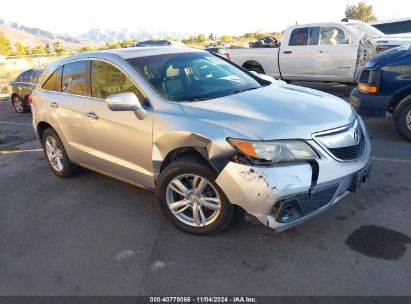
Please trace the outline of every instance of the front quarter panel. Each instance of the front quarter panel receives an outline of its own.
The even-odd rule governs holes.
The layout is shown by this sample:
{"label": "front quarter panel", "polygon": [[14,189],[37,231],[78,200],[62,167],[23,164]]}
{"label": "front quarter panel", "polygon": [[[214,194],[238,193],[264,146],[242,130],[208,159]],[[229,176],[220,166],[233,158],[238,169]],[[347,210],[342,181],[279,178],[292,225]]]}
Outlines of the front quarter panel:
{"label": "front quarter panel", "polygon": [[236,150],[227,142],[226,137],[232,137],[254,139],[258,139],[254,135],[245,133],[234,129],[228,125],[224,126],[214,121],[209,121],[190,116],[177,104],[171,104],[169,108],[156,112],[153,119],[153,160],[154,176],[157,177],[160,172],[161,165],[169,153],[180,148],[194,148],[198,150],[204,151],[204,156],[210,160],[214,160],[224,158],[228,158],[235,154]]}

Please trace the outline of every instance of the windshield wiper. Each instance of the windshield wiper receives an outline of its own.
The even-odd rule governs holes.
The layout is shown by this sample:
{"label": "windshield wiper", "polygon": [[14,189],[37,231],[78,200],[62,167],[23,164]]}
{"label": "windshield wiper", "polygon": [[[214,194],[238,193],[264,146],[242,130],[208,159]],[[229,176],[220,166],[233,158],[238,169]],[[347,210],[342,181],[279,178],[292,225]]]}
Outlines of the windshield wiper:
{"label": "windshield wiper", "polygon": [[258,87],[254,87],[245,89],[239,90],[234,91],[233,94],[236,94],[248,91],[254,90],[262,87],[260,86]]}

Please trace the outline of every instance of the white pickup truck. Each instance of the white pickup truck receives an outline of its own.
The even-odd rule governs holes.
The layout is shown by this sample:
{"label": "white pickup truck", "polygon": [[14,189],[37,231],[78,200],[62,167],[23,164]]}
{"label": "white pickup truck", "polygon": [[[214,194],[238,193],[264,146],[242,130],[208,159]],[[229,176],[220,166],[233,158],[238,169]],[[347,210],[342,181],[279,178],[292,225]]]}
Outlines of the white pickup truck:
{"label": "white pickup truck", "polygon": [[353,83],[357,74],[363,67],[366,61],[371,57],[390,48],[406,44],[411,44],[411,37],[399,35],[385,35],[374,27],[359,21],[343,21],[341,22],[320,23],[292,26],[286,29],[280,46],[273,48],[243,48],[230,50],[230,57],[233,62],[249,70],[262,74],[266,74],[275,78],[284,80],[327,81]]}

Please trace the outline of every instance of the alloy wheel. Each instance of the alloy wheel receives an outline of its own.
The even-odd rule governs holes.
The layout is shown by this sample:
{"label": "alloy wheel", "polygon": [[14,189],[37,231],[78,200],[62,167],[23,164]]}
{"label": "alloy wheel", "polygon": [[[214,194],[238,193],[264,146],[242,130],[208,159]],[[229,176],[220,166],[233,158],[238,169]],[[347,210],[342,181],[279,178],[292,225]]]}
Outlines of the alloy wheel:
{"label": "alloy wheel", "polygon": [[166,201],[170,210],[175,217],[182,222],[190,226],[201,227],[207,226],[214,222],[219,216],[221,209],[221,201],[218,192],[208,180],[200,176],[193,174],[185,174],[174,178],[169,184],[166,190]]}
{"label": "alloy wheel", "polygon": [[60,147],[59,147],[58,143],[54,137],[50,136],[49,135],[46,139],[45,143],[46,153],[49,161],[52,166],[56,171],[60,172],[64,169],[63,162],[63,154]]}
{"label": "alloy wheel", "polygon": [[24,106],[22,100],[18,97],[14,97],[13,100],[13,104],[17,112],[21,113],[24,112]]}
{"label": "alloy wheel", "polygon": [[406,116],[406,124],[407,128],[411,131],[411,109]]}

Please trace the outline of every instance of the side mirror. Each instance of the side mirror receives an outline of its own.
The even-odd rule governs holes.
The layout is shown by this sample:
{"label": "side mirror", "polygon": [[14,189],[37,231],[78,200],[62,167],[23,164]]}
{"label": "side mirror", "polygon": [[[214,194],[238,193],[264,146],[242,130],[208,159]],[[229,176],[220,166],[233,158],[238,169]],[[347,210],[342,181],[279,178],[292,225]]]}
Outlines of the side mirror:
{"label": "side mirror", "polygon": [[147,116],[147,112],[142,106],[138,98],[135,94],[130,92],[125,92],[127,93],[122,93],[111,95],[106,98],[106,103],[108,107],[111,111],[133,111],[138,119],[143,120]]}

